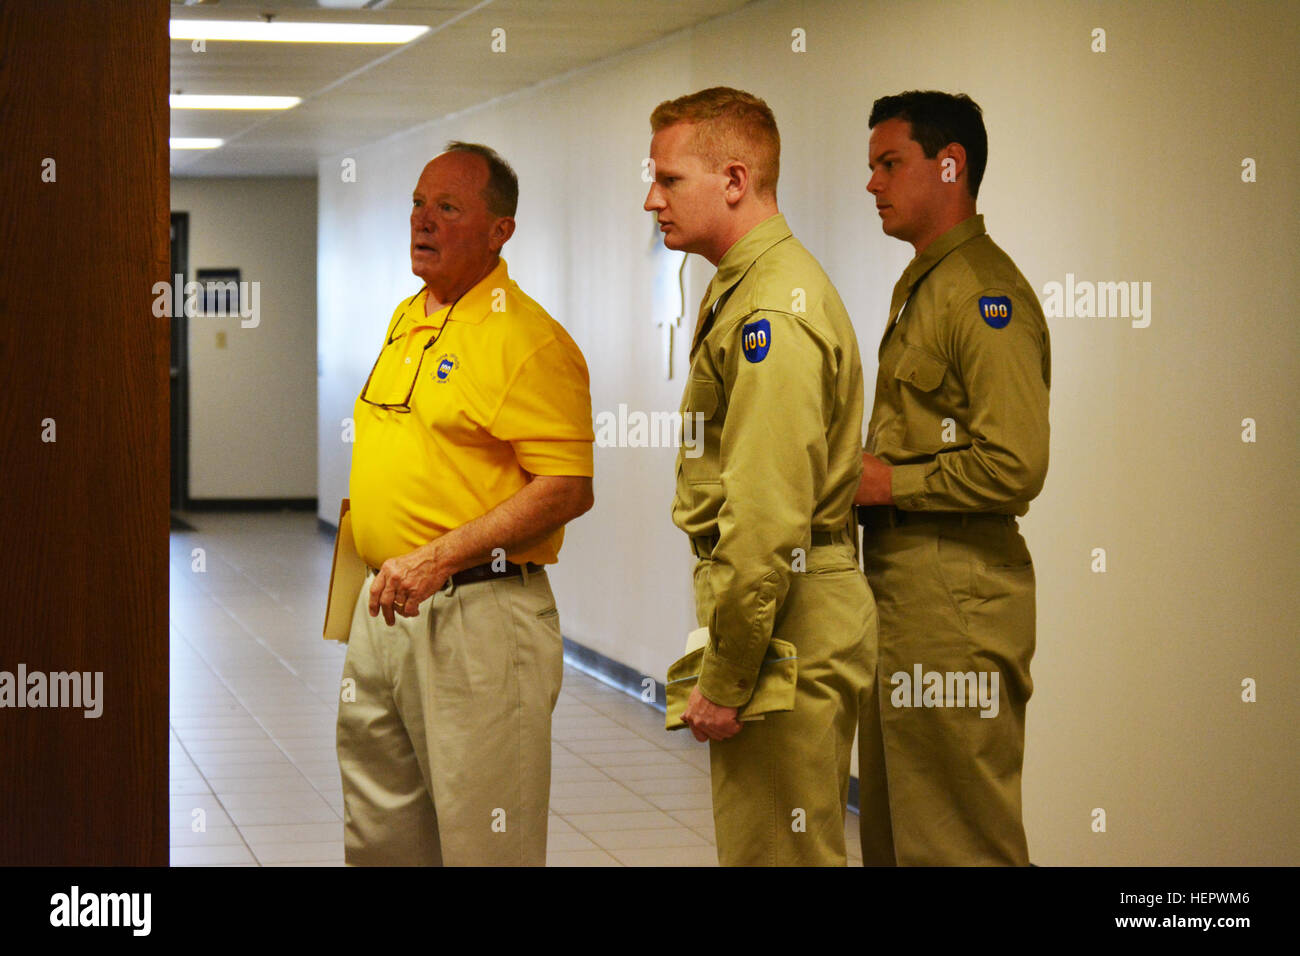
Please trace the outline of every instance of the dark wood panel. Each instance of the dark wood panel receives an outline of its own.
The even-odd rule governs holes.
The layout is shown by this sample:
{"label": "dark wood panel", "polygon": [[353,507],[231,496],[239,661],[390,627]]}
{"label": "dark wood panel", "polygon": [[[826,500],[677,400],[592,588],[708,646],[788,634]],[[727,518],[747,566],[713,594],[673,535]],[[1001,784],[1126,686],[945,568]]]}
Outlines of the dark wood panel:
{"label": "dark wood panel", "polygon": [[[7,610],[0,624],[0,671],[102,673],[101,717],[85,717],[83,708],[0,706],[0,864],[166,865],[168,858],[167,717],[168,319],[152,315],[153,284],[168,277],[167,0],[5,0],[0,3],[0,196],[0,453],[3,457],[0,517],[0,592]],[[55,441],[43,441],[44,421],[52,419]],[[42,181],[47,159],[53,160],[54,182]]]}

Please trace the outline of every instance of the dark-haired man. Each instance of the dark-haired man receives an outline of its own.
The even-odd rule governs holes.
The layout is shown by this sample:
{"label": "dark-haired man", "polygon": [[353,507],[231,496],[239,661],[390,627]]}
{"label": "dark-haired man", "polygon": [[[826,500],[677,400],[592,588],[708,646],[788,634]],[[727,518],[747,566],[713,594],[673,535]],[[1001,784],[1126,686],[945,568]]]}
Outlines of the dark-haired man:
{"label": "dark-haired man", "polygon": [[350,493],[356,550],[371,569],[355,605],[336,732],[345,806],[345,854],[348,864],[419,865],[545,865],[550,775],[550,720],[562,679],[562,644],[555,604],[544,566],[557,560],[565,523],[591,507],[593,446],[588,373],[582,354],[565,330],[511,280],[499,251],[513,233],[518,189],[515,173],[493,150],[477,144],[454,143],[425,167],[413,192],[409,231],[412,270],[426,285],[399,305],[389,323],[382,350],[356,402]]}
{"label": "dark-haired man", "polygon": [[988,236],[974,205],[987,158],[987,139],[980,109],[969,97],[932,91],[905,93],[876,100],[870,116],[869,183],[884,233],[912,244],[917,253],[895,287],[879,356],[878,375],[857,502],[863,528],[864,565],[880,610],[877,706],[864,709],[860,732],[861,838],[865,865],[1026,865],[1029,858],[1020,809],[1025,706],[1032,690],[1029,667],[1035,644],[1034,570],[1016,521],[1042,487],[1048,466],[1049,333],[1034,290],[1005,253]]}
{"label": "dark-haired man", "polygon": [[[690,353],[690,377],[683,398],[682,419],[703,421],[702,455],[679,454],[673,521],[688,535],[695,557],[694,588],[698,624],[710,630],[701,671],[683,718],[698,740],[709,740],[716,843],[721,865],[845,865],[844,818],[852,743],[860,707],[869,703],[875,659],[875,608],[849,533],[861,466],[862,374],[855,332],[836,290],[814,257],[794,238],[776,203],[780,143],[775,119],[766,102],[744,91],[719,86],[661,103],[651,115],[654,176],[643,208],[655,213],[667,248],[700,254],[718,269],[704,295]],[[771,639],[792,642],[798,655],[794,709],[741,725],[737,711],[748,703]]]}

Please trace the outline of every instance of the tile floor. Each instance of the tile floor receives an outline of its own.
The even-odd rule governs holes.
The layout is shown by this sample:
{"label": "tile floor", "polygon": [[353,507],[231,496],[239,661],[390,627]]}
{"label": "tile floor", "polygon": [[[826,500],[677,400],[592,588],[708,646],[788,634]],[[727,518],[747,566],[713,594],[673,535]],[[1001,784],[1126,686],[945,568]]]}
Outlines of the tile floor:
{"label": "tile floor", "polygon": [[[333,547],[310,513],[185,514],[197,531],[171,534],[171,714],[170,727],[171,861],[173,865],[342,866],[342,793],[334,748],[336,704],[345,646],[321,640],[319,628]],[[666,734],[659,711],[567,665],[553,724],[553,769],[548,866],[716,866],[706,748],[683,733]],[[850,863],[860,865],[856,815],[849,813],[846,826]]]}

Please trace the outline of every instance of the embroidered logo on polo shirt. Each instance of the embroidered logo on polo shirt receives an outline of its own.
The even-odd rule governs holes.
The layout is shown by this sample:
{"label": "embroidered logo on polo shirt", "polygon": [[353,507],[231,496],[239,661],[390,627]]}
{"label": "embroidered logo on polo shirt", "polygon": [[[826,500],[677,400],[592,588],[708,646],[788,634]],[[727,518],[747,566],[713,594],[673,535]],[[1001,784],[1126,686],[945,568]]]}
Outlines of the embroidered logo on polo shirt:
{"label": "embroidered logo on polo shirt", "polygon": [[761,362],[767,355],[771,346],[771,329],[769,319],[760,319],[754,322],[745,324],[742,328],[742,345],[745,357],[751,363]]}
{"label": "embroidered logo on polo shirt", "polygon": [[986,324],[995,329],[1002,329],[1009,324],[1012,314],[1012,304],[1009,296],[981,296],[978,305],[979,312]]}
{"label": "embroidered logo on polo shirt", "polygon": [[445,384],[453,373],[460,365],[458,357],[453,353],[443,353],[439,358],[432,375],[436,384]]}

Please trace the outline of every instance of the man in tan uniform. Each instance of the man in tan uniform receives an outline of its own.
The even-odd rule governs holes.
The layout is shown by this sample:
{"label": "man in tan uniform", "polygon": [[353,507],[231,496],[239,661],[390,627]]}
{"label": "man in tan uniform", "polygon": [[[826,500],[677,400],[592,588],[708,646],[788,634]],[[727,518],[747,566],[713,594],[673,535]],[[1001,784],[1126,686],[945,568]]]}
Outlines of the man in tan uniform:
{"label": "man in tan uniform", "polygon": [[[690,377],[681,408],[684,421],[704,420],[701,455],[679,457],[673,520],[689,537],[698,561],[694,576],[697,619],[710,633],[699,680],[684,716],[697,740],[710,740],[716,843],[722,865],[845,864],[843,830],[851,749],[859,707],[870,697],[875,656],[875,609],[850,536],[852,503],[861,470],[862,375],[855,334],[837,293],[815,259],[794,238],[775,204],[780,142],[774,118],[764,102],[742,91],[716,87],[658,105],[651,117],[654,177],[644,207],[656,214],[668,248],[701,254],[718,268],[701,306],[691,351]],[[770,639],[790,640],[799,653],[795,708],[742,726],[735,718],[750,696]]]}
{"label": "man in tan uniform", "polygon": [[880,652],[876,706],[864,709],[860,742],[861,830],[865,865],[1027,865],[1028,853],[1020,810],[1025,708],[1033,687],[1028,669],[1035,645],[1034,570],[1016,521],[1043,486],[1048,464],[1049,332],[1033,289],[1008,256],[987,237],[974,203],[987,157],[987,139],[979,107],[967,97],[935,92],[911,92],[876,100],[870,118],[869,185],[886,234],[913,244],[916,255],[895,287],[879,358],[878,376],[859,493],[865,570],[880,607]]}

